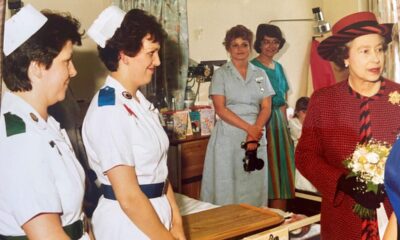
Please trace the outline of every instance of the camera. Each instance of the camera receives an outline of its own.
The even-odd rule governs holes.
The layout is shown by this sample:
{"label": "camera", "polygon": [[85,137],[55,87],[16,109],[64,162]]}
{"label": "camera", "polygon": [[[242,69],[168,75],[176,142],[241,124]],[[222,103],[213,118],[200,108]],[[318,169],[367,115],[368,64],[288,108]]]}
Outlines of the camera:
{"label": "camera", "polygon": [[188,71],[188,77],[191,78],[198,78],[200,82],[211,81],[211,79],[213,72],[213,66],[211,65],[203,64],[199,64],[196,66],[189,66]]}
{"label": "camera", "polygon": [[191,77],[205,76],[206,67],[204,65],[200,65],[200,64],[196,66],[189,66],[188,71],[188,76]]}
{"label": "camera", "polygon": [[[243,143],[242,141],[241,148],[246,149],[245,156],[243,159],[243,165],[244,171],[249,172],[251,172],[257,170],[261,170],[264,166],[264,161],[261,159],[257,158],[257,149],[260,144],[259,145],[258,141],[250,141]],[[247,145],[251,143],[257,143],[257,148],[253,150],[247,150]]]}

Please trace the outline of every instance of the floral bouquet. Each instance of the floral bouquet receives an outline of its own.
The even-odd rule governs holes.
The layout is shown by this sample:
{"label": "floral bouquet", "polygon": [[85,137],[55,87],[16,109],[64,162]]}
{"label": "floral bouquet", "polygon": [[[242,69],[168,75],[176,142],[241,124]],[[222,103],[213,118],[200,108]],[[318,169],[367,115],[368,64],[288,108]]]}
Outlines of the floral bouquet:
{"label": "floral bouquet", "polygon": [[[365,192],[372,192],[376,194],[382,189],[384,182],[384,173],[385,165],[386,161],[392,147],[386,143],[375,140],[370,140],[369,142],[362,144],[358,144],[353,154],[348,158],[344,161],[344,165],[351,171],[347,177],[356,177],[357,181],[365,183],[366,188],[360,189],[356,189]],[[364,208],[361,204],[356,203],[352,211],[363,219],[369,219],[373,217],[375,213],[375,209]]]}

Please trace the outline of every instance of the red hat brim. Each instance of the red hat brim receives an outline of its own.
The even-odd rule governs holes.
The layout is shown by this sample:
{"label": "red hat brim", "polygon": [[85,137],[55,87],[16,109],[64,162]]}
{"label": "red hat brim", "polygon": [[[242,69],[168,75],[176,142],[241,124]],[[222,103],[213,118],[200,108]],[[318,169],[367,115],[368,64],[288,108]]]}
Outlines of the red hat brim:
{"label": "red hat brim", "polygon": [[340,46],[343,46],[347,43],[358,37],[365,35],[372,34],[378,34],[384,37],[387,44],[392,41],[392,29],[393,25],[392,23],[386,24],[379,24],[376,22],[370,22],[371,24],[362,25],[355,23],[344,28],[334,33],[329,37],[323,40],[318,47],[318,53],[322,58],[330,61],[334,60],[335,56],[335,49]]}

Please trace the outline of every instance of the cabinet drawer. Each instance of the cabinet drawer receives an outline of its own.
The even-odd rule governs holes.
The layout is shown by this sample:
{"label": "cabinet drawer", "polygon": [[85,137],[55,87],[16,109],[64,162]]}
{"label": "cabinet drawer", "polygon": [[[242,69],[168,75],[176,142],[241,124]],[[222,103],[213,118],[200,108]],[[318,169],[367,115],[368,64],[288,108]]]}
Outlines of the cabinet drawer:
{"label": "cabinet drawer", "polygon": [[197,176],[201,176],[203,171],[203,166],[207,147],[208,139],[203,139],[201,140],[183,143],[181,146],[181,167],[182,179],[185,179]]}
{"label": "cabinet drawer", "polygon": [[199,181],[195,181],[197,182],[194,182],[186,184],[182,184],[182,193],[185,195],[195,199],[199,199],[200,198],[201,182]]}

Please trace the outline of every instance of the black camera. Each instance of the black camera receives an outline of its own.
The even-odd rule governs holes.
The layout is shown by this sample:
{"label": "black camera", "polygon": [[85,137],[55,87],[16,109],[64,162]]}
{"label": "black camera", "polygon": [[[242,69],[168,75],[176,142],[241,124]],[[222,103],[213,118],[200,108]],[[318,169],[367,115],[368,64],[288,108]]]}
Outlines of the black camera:
{"label": "black camera", "polygon": [[200,64],[196,66],[189,66],[188,71],[188,77],[192,77],[205,76],[206,67],[204,65],[200,65]]}
{"label": "black camera", "polygon": [[200,82],[211,81],[211,78],[213,74],[213,66],[211,65],[199,64],[196,66],[189,66],[188,71],[188,78],[199,78],[199,80]]}
{"label": "black camera", "polygon": [[[264,161],[261,159],[257,158],[257,149],[260,144],[259,145],[258,141],[250,141],[243,143],[242,141],[241,148],[246,149],[245,156],[243,159],[243,165],[244,171],[249,172],[251,172],[257,170],[261,170],[264,166]],[[247,145],[251,143],[257,143],[257,148],[253,150],[247,150]]]}

